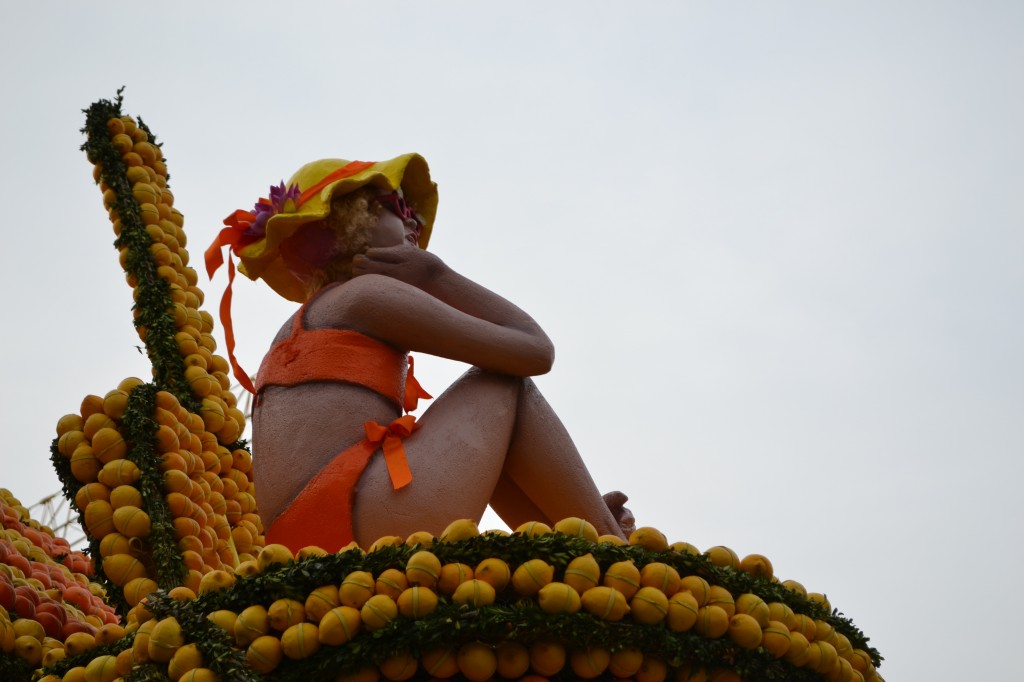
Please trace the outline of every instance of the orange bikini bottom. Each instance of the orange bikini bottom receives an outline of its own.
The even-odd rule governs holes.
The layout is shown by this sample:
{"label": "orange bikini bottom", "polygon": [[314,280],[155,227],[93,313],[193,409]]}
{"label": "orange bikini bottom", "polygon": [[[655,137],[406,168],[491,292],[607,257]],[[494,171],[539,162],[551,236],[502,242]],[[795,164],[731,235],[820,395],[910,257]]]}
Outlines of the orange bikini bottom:
{"label": "orange bikini bottom", "polygon": [[338,454],[313,477],[282,513],[273,520],[266,532],[266,542],[286,545],[293,553],[304,547],[314,545],[334,554],[354,540],[352,513],[358,481],[375,453],[382,448],[394,489],[400,489],[409,483],[412,478],[402,442],[417,426],[414,416],[406,415],[395,420],[385,427],[372,420],[365,423],[366,438]]}

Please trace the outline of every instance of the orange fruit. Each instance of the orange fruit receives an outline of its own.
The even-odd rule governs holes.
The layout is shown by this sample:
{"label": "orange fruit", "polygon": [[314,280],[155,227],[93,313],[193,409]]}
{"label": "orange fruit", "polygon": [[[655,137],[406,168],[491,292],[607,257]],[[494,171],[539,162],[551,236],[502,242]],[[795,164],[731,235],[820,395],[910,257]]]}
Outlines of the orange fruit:
{"label": "orange fruit", "polygon": [[550,677],[560,672],[565,665],[566,659],[566,652],[564,646],[557,642],[545,640],[540,640],[533,643],[530,647],[530,666],[536,674]]}
{"label": "orange fruit", "polygon": [[[507,563],[499,558],[492,557],[485,559],[479,563],[474,572],[475,578],[488,583],[494,588],[495,592],[500,592],[509,584],[511,577],[511,572]],[[440,562],[438,562],[438,575],[440,572]]]}
{"label": "orange fruit", "polygon": [[608,667],[610,660],[610,654],[607,650],[598,648],[577,649],[571,653],[569,658],[570,666],[575,674],[580,678],[585,679],[591,679],[600,676]]}
{"label": "orange fruit", "polygon": [[616,677],[624,679],[633,677],[640,669],[643,663],[643,654],[641,650],[636,648],[624,648],[611,654],[609,662],[609,672]]}
{"label": "orange fruit", "polygon": [[692,593],[688,591],[680,591],[671,598],[668,603],[667,622],[669,629],[675,632],[687,631],[694,626],[697,620],[700,606]]}
{"label": "orange fruit", "polygon": [[480,642],[470,642],[460,647],[457,654],[457,664],[460,672],[472,682],[484,682],[492,677],[497,669],[497,658],[491,646]]}
{"label": "orange fruit", "polygon": [[728,631],[730,622],[730,616],[721,607],[713,605],[699,607],[697,619],[694,628],[699,635],[710,639],[716,639],[721,637]]}
{"label": "orange fruit", "polygon": [[774,577],[772,564],[768,558],[759,554],[751,554],[744,557],[739,564],[739,569],[755,577],[770,580]]}
{"label": "orange fruit", "polygon": [[730,567],[738,570],[740,561],[738,555],[730,548],[721,545],[710,548],[704,553],[713,564],[723,567]]}
{"label": "orange fruit", "polygon": [[728,633],[731,640],[741,647],[747,649],[754,649],[761,645],[762,633],[760,626],[755,618],[745,613],[738,613],[731,617],[728,629]]}
{"label": "orange fruit", "polygon": [[530,665],[530,651],[520,643],[512,641],[503,641],[498,644],[496,649],[497,663],[497,672],[499,676],[508,680],[517,680],[525,675]]}
{"label": "orange fruit", "polygon": [[750,593],[744,593],[735,599],[735,608],[737,614],[746,614],[752,616],[757,622],[760,628],[767,627],[770,617],[770,611],[768,606],[761,598],[754,594]]}
{"label": "orange fruit", "polygon": [[735,601],[731,593],[724,587],[717,585],[712,585],[710,589],[707,605],[717,606],[723,609],[729,617],[736,613]]}
{"label": "orange fruit", "polygon": [[639,589],[635,595],[629,602],[631,616],[635,622],[647,625],[653,625],[665,619],[668,613],[668,599],[662,591],[654,587],[646,586]]}
{"label": "orange fruit", "polygon": [[653,552],[663,552],[667,550],[669,546],[667,539],[663,533],[655,528],[651,527],[640,527],[630,533],[629,540],[629,545],[637,545]]}
{"label": "orange fruit", "polygon": [[640,585],[653,587],[668,595],[672,595],[679,591],[681,587],[681,579],[677,571],[671,566],[662,562],[653,562],[645,566],[641,571]]}
{"label": "orange fruit", "polygon": [[264,635],[257,638],[250,643],[246,651],[246,659],[252,669],[265,675],[270,673],[278,666],[282,659],[283,653],[281,641],[276,637],[269,635]]}
{"label": "orange fruit", "polygon": [[791,637],[791,633],[784,623],[775,620],[769,621],[768,626],[763,629],[761,646],[770,654],[775,658],[781,658],[787,653],[790,647]]}
{"label": "orange fruit", "polygon": [[460,584],[474,578],[473,569],[468,565],[461,563],[450,563],[444,565],[441,570],[437,585],[439,591],[447,596],[451,596]]}
{"label": "orange fruit", "polygon": [[425,671],[435,679],[447,679],[454,676],[459,673],[459,668],[456,649],[449,647],[440,647],[424,652],[421,656],[421,662]]}

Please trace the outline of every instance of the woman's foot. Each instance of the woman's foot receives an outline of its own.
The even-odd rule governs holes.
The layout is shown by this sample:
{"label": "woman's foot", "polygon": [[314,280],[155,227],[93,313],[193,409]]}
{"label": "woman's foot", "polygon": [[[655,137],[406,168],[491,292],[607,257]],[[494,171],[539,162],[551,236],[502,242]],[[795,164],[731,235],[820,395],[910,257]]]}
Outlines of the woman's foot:
{"label": "woman's foot", "polygon": [[603,495],[604,500],[615,520],[627,538],[630,533],[636,529],[635,518],[632,512],[627,508],[623,506],[628,500],[628,497],[620,491],[612,491]]}

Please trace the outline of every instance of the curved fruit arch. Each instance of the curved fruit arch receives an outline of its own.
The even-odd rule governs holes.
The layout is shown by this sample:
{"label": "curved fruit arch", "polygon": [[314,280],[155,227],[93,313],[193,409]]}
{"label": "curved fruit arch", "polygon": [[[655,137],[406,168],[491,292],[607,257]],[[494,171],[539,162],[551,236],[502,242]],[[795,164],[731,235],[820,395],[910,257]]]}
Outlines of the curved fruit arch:
{"label": "curved fruit arch", "polygon": [[294,555],[282,545],[266,545],[256,510],[249,448],[240,438],[246,421],[229,390],[228,362],[214,352],[213,323],[189,260],[182,216],[174,207],[161,148],[144,122],[122,115],[120,92],[115,101],[101,100],[87,110],[85,149],[110,214],[122,267],[135,298],[135,325],[153,364],[153,381],[127,378],[103,396],[87,395],[78,412],[60,418],[50,458],[89,538],[89,556],[73,551],[6,491],[0,489],[0,680],[80,682],[326,680],[365,682],[441,679],[469,680],[632,679],[643,682],[719,680],[879,680],[880,657],[860,630],[819,595],[792,581],[779,582],[768,559],[716,546],[702,553],[684,541],[672,544],[655,528],[640,528],[625,543],[578,519],[526,524],[512,533],[480,532],[470,520],[454,521],[438,539],[422,532],[407,538],[385,537],[365,549],[352,545],[333,555],[313,546]]}

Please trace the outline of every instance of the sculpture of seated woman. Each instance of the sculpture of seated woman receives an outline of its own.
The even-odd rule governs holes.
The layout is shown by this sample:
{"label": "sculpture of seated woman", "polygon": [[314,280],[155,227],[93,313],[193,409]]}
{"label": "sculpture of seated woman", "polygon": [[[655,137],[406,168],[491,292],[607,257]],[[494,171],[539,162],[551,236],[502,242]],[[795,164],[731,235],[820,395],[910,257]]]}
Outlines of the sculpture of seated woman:
{"label": "sculpture of seated woman", "polygon": [[[250,212],[238,211],[227,220],[244,275],[265,280],[277,293],[304,305],[281,328],[256,377],[252,440],[258,505],[269,541],[296,548],[314,544],[334,552],[354,540],[365,547],[379,537],[425,530],[438,534],[455,518],[479,519],[488,503],[512,529],[529,520],[550,523],[572,515],[589,520],[601,534],[622,535],[633,523],[620,492],[601,497],[568,433],[530,377],[549,372],[555,355],[550,339],[527,312],[455,271],[426,249],[436,213],[437,191],[422,156],[410,154],[377,163],[328,159],[307,164]],[[414,410],[418,399],[428,397],[414,378],[410,350],[460,361],[473,366],[435,400],[418,421],[402,412]]]}

